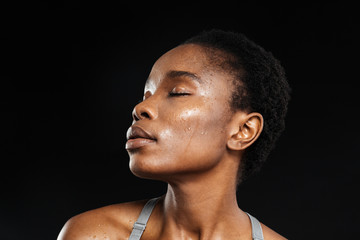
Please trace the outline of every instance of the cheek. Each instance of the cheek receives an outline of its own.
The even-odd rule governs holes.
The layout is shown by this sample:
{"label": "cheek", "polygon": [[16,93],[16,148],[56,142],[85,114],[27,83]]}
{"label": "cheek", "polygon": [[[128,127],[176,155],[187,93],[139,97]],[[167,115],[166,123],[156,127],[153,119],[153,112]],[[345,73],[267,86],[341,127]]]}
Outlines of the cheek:
{"label": "cheek", "polygon": [[169,151],[173,154],[177,153],[177,157],[190,158],[203,155],[207,153],[212,154],[217,151],[221,151],[225,145],[224,134],[224,124],[225,122],[223,118],[224,114],[220,111],[215,111],[214,106],[210,106],[206,106],[190,108],[180,112],[170,118],[171,120],[163,133],[163,139],[167,139],[166,143]]}
{"label": "cheek", "polygon": [[171,139],[172,140],[178,140],[182,141],[190,137],[192,132],[198,127],[201,122],[201,118],[205,115],[203,110],[199,107],[191,107],[193,108],[188,108],[184,110],[179,109],[178,107],[177,111],[172,111],[169,113],[165,113],[162,118],[166,121],[162,121],[163,125],[162,124],[161,129],[160,139],[163,139],[167,141]]}
{"label": "cheek", "polygon": [[185,141],[190,139],[195,134],[196,130],[200,127],[202,122],[202,118],[206,115],[205,111],[199,107],[192,107],[194,108],[189,108],[185,110],[180,110],[167,115],[167,118],[164,131],[161,136],[167,139],[171,138],[173,140]]}

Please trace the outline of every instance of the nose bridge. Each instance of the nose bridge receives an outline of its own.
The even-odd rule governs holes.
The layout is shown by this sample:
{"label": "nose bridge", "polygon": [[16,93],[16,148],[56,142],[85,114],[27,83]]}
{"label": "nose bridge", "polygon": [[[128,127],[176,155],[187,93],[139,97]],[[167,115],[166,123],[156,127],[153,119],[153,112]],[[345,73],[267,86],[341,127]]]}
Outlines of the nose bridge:
{"label": "nose bridge", "polygon": [[147,118],[150,119],[154,119],[157,117],[158,111],[157,97],[154,93],[154,95],[152,95],[142,101],[135,106],[133,112],[133,116],[134,120],[139,120]]}

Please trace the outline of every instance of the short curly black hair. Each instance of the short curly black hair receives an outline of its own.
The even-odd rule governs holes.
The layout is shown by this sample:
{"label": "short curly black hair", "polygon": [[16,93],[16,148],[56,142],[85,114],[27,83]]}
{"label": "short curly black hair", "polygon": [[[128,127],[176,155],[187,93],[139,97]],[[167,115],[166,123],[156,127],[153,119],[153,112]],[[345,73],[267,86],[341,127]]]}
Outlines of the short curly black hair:
{"label": "short curly black hair", "polygon": [[250,112],[257,112],[263,115],[264,121],[263,131],[257,140],[245,151],[239,171],[238,178],[239,183],[255,172],[259,170],[267,158],[285,127],[285,116],[287,112],[288,103],[290,99],[290,87],[285,76],[285,72],[279,61],[269,52],[265,50],[242,34],[224,30],[214,29],[209,31],[205,31],[187,40],[182,44],[196,44],[205,47],[211,60],[234,76],[234,83],[235,89],[230,100],[230,105],[233,110],[242,110]]}

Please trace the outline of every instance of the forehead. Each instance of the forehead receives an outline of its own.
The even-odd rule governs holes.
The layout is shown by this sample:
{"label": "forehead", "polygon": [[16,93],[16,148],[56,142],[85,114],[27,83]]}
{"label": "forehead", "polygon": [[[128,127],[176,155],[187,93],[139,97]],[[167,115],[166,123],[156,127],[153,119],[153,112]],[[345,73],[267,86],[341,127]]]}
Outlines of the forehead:
{"label": "forehead", "polygon": [[155,63],[152,70],[158,69],[171,68],[180,68],[179,71],[182,67],[187,70],[200,70],[207,65],[207,58],[205,52],[201,46],[193,44],[188,44],[184,45],[181,45],[169,51],[159,58]]}
{"label": "forehead", "polygon": [[155,81],[164,78],[167,73],[171,71],[181,71],[190,72],[198,75],[202,73],[207,65],[207,58],[204,51],[200,46],[192,44],[188,44],[186,45],[182,45],[170,50],[160,57],[154,64],[152,69],[148,80]]}
{"label": "forehead", "polygon": [[159,58],[154,64],[146,84],[156,85],[164,79],[171,72],[186,72],[191,73],[197,76],[201,82],[211,82],[216,79],[218,84],[225,83],[223,79],[229,79],[229,75],[223,71],[219,71],[219,69],[211,64],[208,56],[204,48],[198,45],[194,44],[184,44],[186,45],[181,45],[169,51]]}

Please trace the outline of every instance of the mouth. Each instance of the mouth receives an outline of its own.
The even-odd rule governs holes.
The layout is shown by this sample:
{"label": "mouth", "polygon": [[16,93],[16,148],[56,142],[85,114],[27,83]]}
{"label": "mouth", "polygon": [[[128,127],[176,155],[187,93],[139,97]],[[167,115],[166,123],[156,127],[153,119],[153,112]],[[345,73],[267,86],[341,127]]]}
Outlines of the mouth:
{"label": "mouth", "polygon": [[133,126],[130,127],[127,132],[127,137],[128,141],[126,143],[126,147],[125,145],[126,150],[134,150],[139,148],[144,147],[150,144],[154,144],[156,142],[156,138],[150,133],[141,128],[141,127],[133,125]]}

